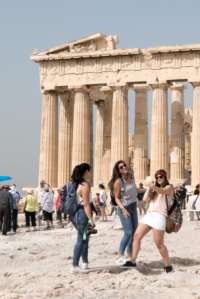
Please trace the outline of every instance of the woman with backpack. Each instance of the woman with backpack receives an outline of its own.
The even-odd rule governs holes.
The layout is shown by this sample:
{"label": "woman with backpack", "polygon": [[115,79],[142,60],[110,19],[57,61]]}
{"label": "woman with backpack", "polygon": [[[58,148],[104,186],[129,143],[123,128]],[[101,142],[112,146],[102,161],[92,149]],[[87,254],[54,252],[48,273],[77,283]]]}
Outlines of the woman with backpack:
{"label": "woman with backpack", "polygon": [[146,181],[145,185],[149,187],[148,188],[144,196],[143,201],[150,202],[148,211],[141,221],[136,231],[134,236],[133,247],[133,251],[131,261],[128,261],[121,267],[126,268],[136,268],[136,260],[138,253],[140,249],[141,241],[146,234],[152,229],[155,243],[165,263],[165,270],[168,275],[174,272],[169,260],[168,250],[164,244],[164,235],[166,230],[166,226],[168,214],[167,203],[168,201],[168,207],[172,206],[172,201],[174,193],[174,189],[169,183],[167,179],[167,173],[162,169],[157,171],[155,175],[156,183],[152,181]]}
{"label": "woman with backpack", "polygon": [[[70,271],[71,274],[85,274],[89,273],[88,268],[88,240],[83,241],[83,235],[85,230],[88,224],[91,228],[95,228],[94,227],[93,219],[91,209],[90,202],[92,199],[91,188],[88,182],[91,177],[91,169],[90,165],[86,163],[81,164],[76,166],[73,171],[71,178],[76,188],[76,203],[78,204],[78,208],[74,214],[70,216],[70,220],[77,230],[78,234],[77,242],[74,249],[73,264]],[[79,267],[79,262],[81,255],[83,262],[82,267]]]}
{"label": "woman with backpack", "polygon": [[[124,161],[119,161],[114,165],[112,177],[110,184],[111,186],[111,191],[115,196],[115,200],[118,206],[118,214],[124,230],[124,235],[121,241],[118,256],[116,260],[116,264],[123,265],[127,261],[131,259],[132,251],[133,236],[135,232],[138,225],[137,206],[137,193],[144,193],[147,189],[139,189],[136,185],[133,177],[128,171],[128,167]],[[127,247],[127,257],[124,257],[124,252]],[[122,190],[122,182],[124,186],[123,193]]]}

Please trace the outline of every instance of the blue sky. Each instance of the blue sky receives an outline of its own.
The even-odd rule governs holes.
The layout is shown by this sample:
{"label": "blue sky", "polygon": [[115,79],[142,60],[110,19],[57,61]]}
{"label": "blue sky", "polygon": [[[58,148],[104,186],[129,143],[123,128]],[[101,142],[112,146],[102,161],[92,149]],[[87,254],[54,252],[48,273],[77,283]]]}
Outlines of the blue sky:
{"label": "blue sky", "polygon": [[[42,99],[39,86],[39,66],[31,61],[29,57],[35,48],[40,51],[64,44],[71,41],[99,32],[108,35],[118,35],[120,43],[117,48],[146,48],[154,46],[162,46],[200,43],[199,31],[200,25],[199,17],[200,1],[170,0],[166,1],[160,0],[142,0],[138,1],[132,0],[104,0],[98,1],[84,0],[59,0],[55,1],[49,0],[0,0],[0,35],[1,39],[0,54],[0,86],[1,90],[0,97],[0,129],[1,135],[0,158],[0,175],[11,175],[19,190],[23,186],[37,186],[38,177]],[[134,134],[134,92],[129,90],[129,132]],[[187,84],[189,88],[185,92],[185,109],[193,106],[193,89],[191,85]],[[149,126],[151,123],[151,114],[152,92],[149,92],[148,98],[149,112]],[[169,90],[169,120],[170,118],[170,108],[171,94]]]}

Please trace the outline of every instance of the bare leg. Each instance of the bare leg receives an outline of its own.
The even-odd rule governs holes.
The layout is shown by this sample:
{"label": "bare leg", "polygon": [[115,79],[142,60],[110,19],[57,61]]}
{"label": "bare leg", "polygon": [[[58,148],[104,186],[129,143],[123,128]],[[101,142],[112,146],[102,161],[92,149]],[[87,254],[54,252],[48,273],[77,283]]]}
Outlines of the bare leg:
{"label": "bare leg", "polygon": [[147,209],[143,208],[144,214],[146,214],[146,210]]}
{"label": "bare leg", "polygon": [[139,208],[139,212],[141,216],[142,214],[142,208]]}
{"label": "bare leg", "polygon": [[104,208],[100,207],[102,220],[104,220],[104,216],[103,209]]}
{"label": "bare leg", "polygon": [[155,243],[164,261],[166,266],[170,266],[169,259],[168,251],[165,245],[164,244],[164,237],[165,231],[159,230],[153,228],[153,234]]}
{"label": "bare leg", "polygon": [[152,229],[151,227],[143,223],[140,223],[138,226],[138,227],[134,235],[133,247],[132,256],[131,260],[133,264],[135,263],[138,253],[140,249],[141,243],[141,241],[146,234]]}
{"label": "bare leg", "polygon": [[49,220],[46,221],[47,225],[48,227],[49,225]]}
{"label": "bare leg", "polygon": [[105,220],[107,220],[107,215],[105,211],[105,207],[104,206],[103,211]]}

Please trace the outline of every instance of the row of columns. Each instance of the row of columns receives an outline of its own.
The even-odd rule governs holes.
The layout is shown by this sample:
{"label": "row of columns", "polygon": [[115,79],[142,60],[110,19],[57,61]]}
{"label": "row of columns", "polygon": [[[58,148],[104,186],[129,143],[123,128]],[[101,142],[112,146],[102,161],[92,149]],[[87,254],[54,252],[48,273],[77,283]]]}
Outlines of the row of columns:
{"label": "row of columns", "polygon": [[[61,186],[69,181],[72,170],[76,165],[84,162],[88,163],[93,167],[93,102],[89,97],[90,90],[86,88],[77,89],[59,94],[61,99],[60,116],[59,137],[58,134],[58,95],[56,92],[49,92],[43,95],[42,122],[41,137],[39,179],[44,178],[53,187]],[[171,147],[171,180],[176,180],[184,178],[184,95],[185,85],[176,84],[169,86],[165,84],[152,84],[153,92],[151,138],[151,165],[150,174],[153,178],[156,171],[161,168],[169,172],[168,131],[168,98],[167,94],[168,86],[172,91]],[[101,182],[107,184],[110,179],[113,166],[119,160],[123,160],[128,164],[128,91],[127,87],[118,87],[112,88],[102,87],[102,90],[105,94],[105,100],[96,101],[97,111],[95,158],[94,186],[96,186]],[[133,85],[135,93],[135,123],[134,146],[134,174],[136,181],[144,180],[148,174],[147,166],[148,164],[148,123],[147,94],[150,89],[150,85]],[[200,107],[200,83],[193,83],[194,89],[194,108],[192,142],[197,146],[192,147],[192,183],[198,182],[200,178],[200,171],[197,166],[200,159],[200,133],[198,122]]]}

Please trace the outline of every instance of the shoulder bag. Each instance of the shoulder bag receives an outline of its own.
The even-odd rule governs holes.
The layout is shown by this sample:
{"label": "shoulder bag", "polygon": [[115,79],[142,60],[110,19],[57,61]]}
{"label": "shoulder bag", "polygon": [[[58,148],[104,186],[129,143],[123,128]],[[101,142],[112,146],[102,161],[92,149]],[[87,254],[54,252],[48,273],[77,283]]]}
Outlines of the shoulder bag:
{"label": "shoulder bag", "polygon": [[183,221],[183,214],[182,216],[180,205],[176,199],[177,198],[174,198],[174,202],[170,209],[168,208],[168,204],[167,195],[165,195],[166,199],[166,203],[168,216],[167,219],[166,232],[170,234],[170,233],[174,232],[177,233],[180,229],[182,225]]}

